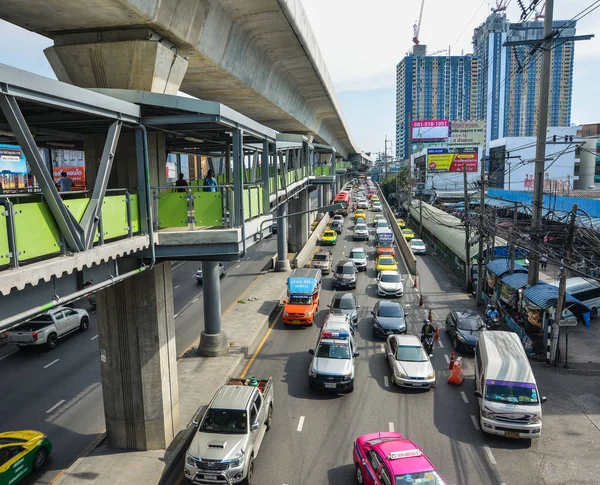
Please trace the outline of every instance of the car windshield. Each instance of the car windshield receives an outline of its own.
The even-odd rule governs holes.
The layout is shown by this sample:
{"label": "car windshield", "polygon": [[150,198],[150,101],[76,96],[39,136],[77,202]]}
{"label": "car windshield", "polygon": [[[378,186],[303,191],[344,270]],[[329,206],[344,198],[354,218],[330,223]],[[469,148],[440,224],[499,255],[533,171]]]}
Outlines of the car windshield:
{"label": "car windshield", "polygon": [[379,264],[382,265],[395,265],[395,260],[392,258],[382,258],[379,260]]}
{"label": "car windshield", "polygon": [[355,271],[354,267],[348,264],[346,265],[339,265],[335,271],[339,274],[353,274],[356,272]]}
{"label": "car windshield", "polygon": [[318,348],[316,353],[316,357],[324,358],[337,359],[350,359],[350,352],[349,347],[347,343],[329,342],[321,342]]}
{"label": "car windshield", "polygon": [[419,246],[424,246],[424,242],[421,240],[417,239],[413,239],[411,242],[411,245],[414,246],[421,247]]}
{"label": "car windshield", "polygon": [[289,304],[306,305],[310,305],[311,303],[311,297],[307,296],[291,295],[289,298]]}
{"label": "car windshield", "polygon": [[399,317],[403,316],[403,311],[402,307],[398,304],[399,305],[390,305],[380,306],[378,314],[380,317]]}
{"label": "car windshield", "polygon": [[315,254],[313,258],[314,261],[327,261],[328,259],[328,255],[326,254]]}
{"label": "car windshield", "polygon": [[335,298],[332,307],[334,309],[351,309],[355,308],[354,300],[353,299],[351,295],[343,295],[345,296]]}
{"label": "car windshield", "polygon": [[401,282],[401,276],[398,274],[383,274],[381,277],[380,281],[384,283],[396,283]]}
{"label": "car windshield", "polygon": [[519,404],[538,404],[539,402],[537,390],[535,384],[531,383],[524,383],[504,381],[486,380],[485,399],[489,401],[504,403]]}
{"label": "car windshield", "polygon": [[352,250],[350,254],[350,258],[362,259],[366,258],[366,256],[364,250]]}
{"label": "car windshield", "polygon": [[368,230],[366,225],[361,223],[356,225],[355,230],[359,231],[363,231]]}
{"label": "car windshield", "polygon": [[413,362],[425,362],[429,359],[422,346],[399,346],[397,350],[396,356],[396,360],[402,361]]}
{"label": "car windshield", "polygon": [[438,473],[433,470],[429,471],[423,472],[412,472],[408,474],[398,475],[395,476],[395,485],[405,485],[409,484],[414,485],[445,485],[445,483]]}
{"label": "car windshield", "polygon": [[388,227],[388,224],[386,220],[382,219],[381,219],[377,221],[377,226],[380,228],[384,227]]}
{"label": "car windshield", "polygon": [[412,230],[408,229],[405,229],[401,231],[403,232],[401,233],[406,234],[412,234]]}
{"label": "car windshield", "polygon": [[479,318],[473,317],[467,318],[462,318],[458,320],[458,329],[462,330],[471,331],[476,331],[480,329],[484,325],[483,321]]}
{"label": "car windshield", "polygon": [[199,432],[215,433],[220,434],[247,434],[247,411],[241,410],[209,409],[206,414],[199,428]]}

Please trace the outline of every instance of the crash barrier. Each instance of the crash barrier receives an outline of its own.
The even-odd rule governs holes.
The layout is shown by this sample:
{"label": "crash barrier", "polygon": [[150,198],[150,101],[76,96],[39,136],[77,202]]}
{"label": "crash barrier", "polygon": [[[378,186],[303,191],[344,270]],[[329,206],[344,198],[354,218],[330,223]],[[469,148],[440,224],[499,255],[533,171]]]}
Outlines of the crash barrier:
{"label": "crash barrier", "polygon": [[[21,263],[31,262],[65,253],[67,248],[60,231],[47,203],[39,200],[41,194],[29,196],[35,201],[28,202],[26,197],[0,196],[0,266],[16,267]],[[122,189],[123,195],[106,195],[103,201],[99,226],[94,242],[99,244],[119,238],[133,235],[140,232],[140,222],[138,194],[132,194]],[[76,220],[80,222],[89,203],[90,199],[86,197],[78,198],[67,198],[63,196],[64,204]],[[10,248],[9,241],[14,241],[14,247]],[[16,199],[20,202],[10,202]]]}
{"label": "crash barrier", "polygon": [[452,364],[450,377],[449,375],[448,379],[448,383],[451,384],[460,386],[463,383],[465,375],[462,364],[462,357],[458,357],[454,363]]}
{"label": "crash barrier", "polygon": [[315,251],[321,235],[329,223],[330,222],[330,218],[329,214],[324,214],[321,220],[309,238],[307,242],[292,262],[292,266],[295,268],[303,268],[309,263]]}
{"label": "crash barrier", "polygon": [[380,188],[379,184],[375,182],[375,184],[380,195],[381,202],[395,237],[396,241],[408,270],[413,275],[417,275],[417,260],[412,252],[408,243],[404,237],[401,229],[396,221],[394,214],[391,209]]}

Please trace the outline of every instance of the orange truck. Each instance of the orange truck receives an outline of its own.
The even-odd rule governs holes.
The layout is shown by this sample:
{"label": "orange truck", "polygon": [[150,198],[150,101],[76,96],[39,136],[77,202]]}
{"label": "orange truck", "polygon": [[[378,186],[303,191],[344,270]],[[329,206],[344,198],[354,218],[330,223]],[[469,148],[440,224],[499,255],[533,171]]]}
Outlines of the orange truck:
{"label": "orange truck", "polygon": [[284,324],[295,325],[303,325],[307,326],[313,324],[315,315],[318,311],[321,287],[322,274],[320,269],[299,268],[294,270],[292,274],[288,279],[288,295],[287,299],[283,301],[284,305],[283,320]]}

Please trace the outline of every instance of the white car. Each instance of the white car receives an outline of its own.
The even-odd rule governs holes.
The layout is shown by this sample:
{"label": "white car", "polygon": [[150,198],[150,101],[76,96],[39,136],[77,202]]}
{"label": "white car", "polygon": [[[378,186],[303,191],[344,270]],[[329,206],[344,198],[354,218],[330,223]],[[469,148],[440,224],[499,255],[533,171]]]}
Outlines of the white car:
{"label": "white car", "polygon": [[412,239],[409,244],[414,255],[415,254],[422,254],[422,255],[426,254],[426,246],[422,239]]}
{"label": "white car", "polygon": [[360,209],[368,209],[368,201],[365,199],[359,199],[357,203],[357,208]]}
{"label": "white car", "polygon": [[430,360],[418,337],[414,335],[400,335],[396,334],[388,336],[385,346],[385,356],[390,366],[392,374],[392,382],[399,386],[417,388],[433,388],[436,384],[436,375]]}
{"label": "white car", "polygon": [[331,222],[340,221],[343,225],[344,220],[344,216],[339,214],[336,215],[335,214]]}
{"label": "white car", "polygon": [[[354,262],[359,272],[360,271],[366,271],[367,267],[367,257],[365,249],[361,247],[352,247],[347,257]],[[365,229],[368,235],[368,231],[365,224]]]}
{"label": "white car", "polygon": [[313,357],[308,374],[310,388],[328,390],[335,392],[352,392],[354,388],[355,368],[355,359],[359,356],[351,332],[334,332],[325,329],[321,334],[315,349],[310,349],[309,352]]}
{"label": "white car", "polygon": [[382,206],[381,202],[377,201],[375,201],[374,203],[373,201],[372,210],[374,212],[382,212],[383,209]]}
{"label": "white car", "polygon": [[[203,273],[202,266],[200,266],[196,273],[195,277],[198,284],[201,284],[203,281]],[[225,269],[223,264],[219,262],[218,267],[219,278],[225,275]]]}
{"label": "white car", "polygon": [[399,297],[403,295],[404,288],[403,285],[403,279],[398,271],[390,270],[385,270],[380,272],[377,278],[377,292],[378,296]]}
{"label": "white car", "polygon": [[368,240],[369,238],[369,233],[368,226],[363,223],[359,223],[361,224],[356,224],[354,228],[354,240]]}

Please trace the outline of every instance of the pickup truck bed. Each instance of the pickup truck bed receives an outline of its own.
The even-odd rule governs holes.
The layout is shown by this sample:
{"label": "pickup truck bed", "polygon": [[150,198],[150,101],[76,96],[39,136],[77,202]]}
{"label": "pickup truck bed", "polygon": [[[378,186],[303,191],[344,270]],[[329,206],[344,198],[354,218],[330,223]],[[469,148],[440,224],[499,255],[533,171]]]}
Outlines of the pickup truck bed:
{"label": "pickup truck bed", "polygon": [[[226,385],[233,386],[251,386],[252,379],[248,378],[231,378],[227,381]],[[253,387],[258,387],[259,391],[263,394],[266,392],[271,384],[271,378],[267,379],[257,379],[258,385]]]}

